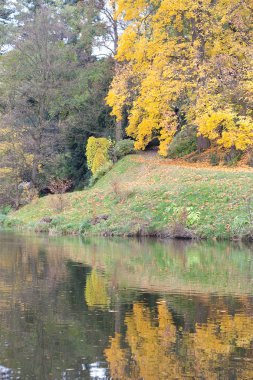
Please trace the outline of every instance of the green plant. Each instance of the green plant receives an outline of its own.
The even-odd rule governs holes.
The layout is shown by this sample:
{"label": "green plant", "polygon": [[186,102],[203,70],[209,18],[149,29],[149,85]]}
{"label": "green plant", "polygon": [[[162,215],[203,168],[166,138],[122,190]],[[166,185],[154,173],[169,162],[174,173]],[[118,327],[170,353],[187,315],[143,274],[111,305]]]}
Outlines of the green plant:
{"label": "green plant", "polygon": [[61,216],[57,216],[59,217],[54,217],[51,222],[50,225],[52,227],[56,227],[58,226],[64,222],[64,218]]}
{"label": "green plant", "polygon": [[90,178],[89,185],[92,186],[101,178],[111,170],[113,166],[113,163],[110,161],[106,163],[98,170],[97,170],[95,174]]}
{"label": "green plant", "polygon": [[113,149],[113,154],[116,159],[119,159],[134,152],[134,141],[130,139],[124,139],[126,140],[122,140],[116,143]]}
{"label": "green plant", "polygon": [[4,215],[8,215],[9,213],[12,209],[13,208],[9,205],[5,205],[1,207],[0,210],[0,214]]}
{"label": "green plant", "polygon": [[4,214],[0,214],[0,225],[3,225],[6,220],[7,216]]}
{"label": "green plant", "polygon": [[232,233],[235,238],[242,238],[245,236],[253,236],[252,234],[253,230],[253,197],[244,197],[243,200],[243,209],[240,215],[235,216],[231,224],[231,229]]}
{"label": "green plant", "polygon": [[194,127],[188,128],[190,127],[186,128],[183,128],[181,131],[176,134],[173,140],[169,146],[169,155],[167,155],[171,158],[182,157],[193,152],[197,150],[197,135],[196,128]]}
{"label": "green plant", "polygon": [[49,232],[49,225],[46,223],[40,221],[36,223],[31,225],[31,229],[32,229],[36,232],[41,233],[45,232],[45,233]]}
{"label": "green plant", "polygon": [[220,161],[220,160],[219,156],[215,153],[211,154],[210,158],[210,162],[212,166],[218,166]]}
{"label": "green plant", "polygon": [[249,227],[249,219],[239,215],[235,217],[231,224],[231,230],[234,237],[238,237],[237,238],[242,236],[247,228]]}
{"label": "green plant", "polygon": [[4,225],[4,223],[5,223],[7,219],[7,215],[9,214],[12,209],[12,207],[8,205],[5,205],[0,208],[0,225]]}
{"label": "green plant", "polygon": [[247,200],[247,210],[249,221],[252,227],[253,227],[253,197],[251,196],[252,197],[248,197]]}
{"label": "green plant", "polygon": [[84,219],[80,225],[79,229],[79,233],[82,234],[91,229],[91,223],[89,219],[85,219],[85,221]]}
{"label": "green plant", "polygon": [[199,220],[200,216],[200,212],[195,210],[193,207],[177,207],[173,205],[165,209],[167,210],[165,211],[172,215],[172,219],[185,226],[186,227],[191,227],[196,224]]}

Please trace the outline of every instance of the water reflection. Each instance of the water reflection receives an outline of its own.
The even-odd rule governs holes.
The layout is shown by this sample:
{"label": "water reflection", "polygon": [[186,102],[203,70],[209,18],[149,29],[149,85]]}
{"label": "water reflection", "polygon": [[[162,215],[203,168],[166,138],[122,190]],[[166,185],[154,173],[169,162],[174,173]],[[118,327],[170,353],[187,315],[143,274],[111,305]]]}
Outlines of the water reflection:
{"label": "water reflection", "polygon": [[188,243],[176,242],[162,243],[149,241],[113,240],[83,240],[68,238],[31,237],[2,233],[0,239],[0,379],[37,379],[41,380],[78,379],[253,379],[253,255],[251,247],[220,243]]}
{"label": "water reflection", "polygon": [[109,294],[106,283],[105,278],[95,270],[91,270],[93,271],[88,275],[86,280],[85,295],[85,299],[88,306],[93,307],[100,307],[103,309],[109,306],[110,302]]}
{"label": "water reflection", "polygon": [[110,365],[110,371],[113,378],[118,379],[156,379],[159,373],[159,379],[237,379],[253,379],[253,369],[252,345],[253,337],[253,317],[242,313],[242,314],[229,315],[227,310],[217,310],[218,315],[211,315],[205,323],[196,323],[190,331],[182,322],[178,324],[169,305],[163,299],[158,303],[156,311],[141,303],[134,303],[132,312],[125,317],[126,334],[115,334],[110,340],[110,345],[105,351],[105,355]]}

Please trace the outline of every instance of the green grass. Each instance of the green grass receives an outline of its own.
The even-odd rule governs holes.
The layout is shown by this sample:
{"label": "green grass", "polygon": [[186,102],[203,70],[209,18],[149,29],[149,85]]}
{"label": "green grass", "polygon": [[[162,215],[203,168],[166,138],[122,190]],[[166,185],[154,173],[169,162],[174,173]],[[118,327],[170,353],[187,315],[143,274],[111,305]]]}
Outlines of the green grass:
{"label": "green grass", "polygon": [[[198,236],[204,238],[217,238],[226,239],[245,236],[253,230],[252,222],[250,214],[253,210],[253,205],[248,200],[251,195],[253,186],[253,170],[241,170],[185,167],[173,165],[168,161],[148,155],[135,155],[126,157],[117,163],[110,172],[97,182],[94,187],[78,192],[63,195],[62,201],[63,211],[59,210],[59,196],[55,195],[39,199],[17,211],[10,214],[5,222],[5,226],[55,233],[71,234],[76,233],[100,235],[129,235],[167,233],[175,224],[181,224],[183,228],[191,229]],[[41,223],[44,216],[53,218],[52,223]],[[108,215],[108,220],[99,219],[100,215]],[[97,225],[92,223],[98,217]]]}

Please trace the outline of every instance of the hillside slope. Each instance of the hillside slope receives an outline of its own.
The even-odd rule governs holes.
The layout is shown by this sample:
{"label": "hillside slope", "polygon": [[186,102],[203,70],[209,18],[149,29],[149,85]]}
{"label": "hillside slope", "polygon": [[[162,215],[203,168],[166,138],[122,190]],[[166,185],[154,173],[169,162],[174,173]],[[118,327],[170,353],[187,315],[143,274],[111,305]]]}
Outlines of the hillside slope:
{"label": "hillside slope", "polygon": [[82,191],[66,194],[62,196],[54,195],[39,199],[8,216],[5,225],[53,233],[75,233],[111,235],[156,235],[176,237],[185,237],[196,236],[204,238],[224,238],[249,237],[253,228],[253,198],[251,199],[253,184],[253,169],[199,168],[188,166],[175,165],[173,161],[160,159],[155,156],[145,154],[128,156],[115,165],[112,170],[93,187]]}

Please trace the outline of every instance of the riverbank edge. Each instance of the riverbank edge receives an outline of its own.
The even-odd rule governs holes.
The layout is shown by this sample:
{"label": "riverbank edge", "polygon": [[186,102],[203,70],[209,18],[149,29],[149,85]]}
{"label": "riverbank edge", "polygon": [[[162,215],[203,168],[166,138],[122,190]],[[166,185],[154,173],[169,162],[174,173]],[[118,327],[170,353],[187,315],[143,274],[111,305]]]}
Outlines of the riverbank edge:
{"label": "riverbank edge", "polygon": [[33,229],[29,227],[11,226],[7,221],[7,224],[0,224],[0,231],[20,232],[25,233],[34,233],[40,235],[45,234],[54,237],[54,236],[63,237],[72,236],[90,238],[94,237],[103,238],[125,238],[130,239],[143,238],[160,240],[164,241],[168,240],[195,241],[221,241],[244,243],[248,243],[253,244],[253,235],[246,234],[245,236],[223,237],[219,237],[213,236],[214,237],[197,236],[194,232],[187,229],[186,233],[180,234],[174,234],[173,230],[150,232],[140,231],[135,233],[131,232],[127,233],[117,233],[108,231],[100,232],[102,233],[90,232],[80,233],[79,231],[75,231],[67,232],[63,229],[59,228],[55,229],[55,228],[49,229],[51,228],[37,228]]}

